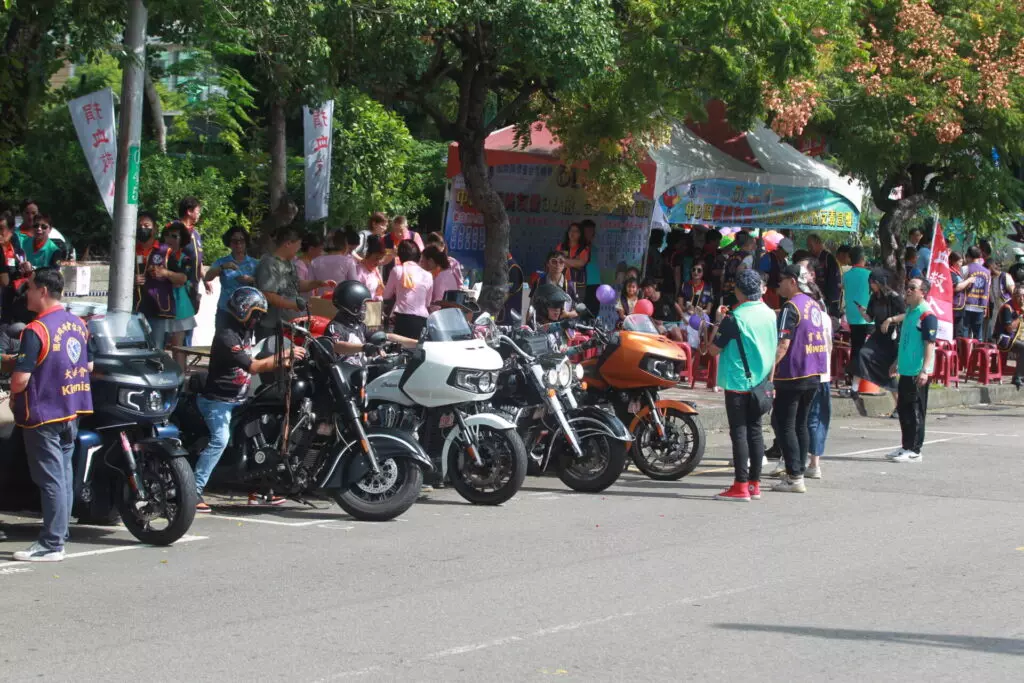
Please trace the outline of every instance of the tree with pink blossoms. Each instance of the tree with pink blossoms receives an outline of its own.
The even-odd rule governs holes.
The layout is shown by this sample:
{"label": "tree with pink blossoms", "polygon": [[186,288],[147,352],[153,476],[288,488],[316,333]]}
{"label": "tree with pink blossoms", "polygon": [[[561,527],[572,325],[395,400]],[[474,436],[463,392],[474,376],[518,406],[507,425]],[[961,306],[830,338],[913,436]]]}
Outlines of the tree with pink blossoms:
{"label": "tree with pink blossoms", "polygon": [[819,73],[816,78],[793,81],[781,89],[768,89],[765,104],[772,114],[772,127],[784,137],[809,132],[827,135],[831,152],[843,170],[868,183],[875,205],[884,213],[878,230],[884,259],[889,267],[898,268],[904,231],[922,209],[935,209],[945,216],[962,218],[980,234],[1005,225],[1006,216],[1020,211],[1024,188],[1017,176],[1024,158],[1024,0],[855,0],[847,5],[848,19],[816,30]]}

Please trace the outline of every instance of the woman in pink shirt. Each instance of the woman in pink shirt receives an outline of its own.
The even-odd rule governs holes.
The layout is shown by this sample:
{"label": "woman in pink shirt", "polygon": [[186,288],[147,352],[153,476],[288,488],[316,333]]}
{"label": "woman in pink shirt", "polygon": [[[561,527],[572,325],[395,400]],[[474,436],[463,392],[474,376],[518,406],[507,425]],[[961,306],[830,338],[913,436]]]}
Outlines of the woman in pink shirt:
{"label": "woman in pink shirt", "polygon": [[302,240],[300,255],[295,259],[294,264],[300,280],[307,280],[316,279],[313,277],[312,264],[313,260],[323,255],[324,251],[324,240],[323,236],[317,233],[307,233]]}
{"label": "woman in pink shirt", "polygon": [[378,301],[382,299],[383,289],[379,266],[386,253],[382,240],[375,235],[369,235],[366,241],[366,254],[363,259],[356,264],[355,271],[355,279],[361,282],[370,292],[374,300]]}
{"label": "woman in pink shirt", "polygon": [[427,246],[437,246],[446,257],[453,276],[461,285],[463,281],[463,273],[461,265],[457,260],[449,255],[447,245],[441,232],[434,232],[427,234],[425,242]]}
{"label": "woman in pink shirt", "polygon": [[[350,252],[359,245],[359,235],[353,231],[345,232],[339,230],[332,236],[330,253],[326,254],[315,259],[312,264],[312,279],[332,280],[336,282],[342,282],[356,279],[358,259]],[[321,295],[327,292],[318,290],[316,294]]]}
{"label": "woman in pink shirt", "polygon": [[423,252],[421,259],[421,266],[433,276],[433,291],[432,304],[441,301],[447,291],[460,289],[462,283],[456,277],[448,262],[448,258],[438,246],[428,246]]}
{"label": "woman in pink shirt", "polygon": [[394,321],[393,332],[398,335],[414,339],[418,339],[425,324],[428,313],[428,306],[433,300],[433,276],[419,265],[420,250],[413,240],[405,240],[398,245],[397,254],[401,262],[392,269],[385,287],[383,297],[385,301],[394,299],[393,317]]}

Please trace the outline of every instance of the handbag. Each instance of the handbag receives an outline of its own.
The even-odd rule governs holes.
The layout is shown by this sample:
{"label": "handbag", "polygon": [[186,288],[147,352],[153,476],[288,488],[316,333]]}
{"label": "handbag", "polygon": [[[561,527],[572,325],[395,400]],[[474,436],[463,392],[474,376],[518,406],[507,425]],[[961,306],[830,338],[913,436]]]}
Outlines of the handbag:
{"label": "handbag", "polygon": [[[751,388],[750,393],[751,397],[755,401],[762,416],[768,413],[772,408],[775,395],[773,382],[767,378]],[[741,360],[743,364],[745,375],[748,381],[752,383],[752,377],[744,347],[741,337],[737,337],[737,342]]]}

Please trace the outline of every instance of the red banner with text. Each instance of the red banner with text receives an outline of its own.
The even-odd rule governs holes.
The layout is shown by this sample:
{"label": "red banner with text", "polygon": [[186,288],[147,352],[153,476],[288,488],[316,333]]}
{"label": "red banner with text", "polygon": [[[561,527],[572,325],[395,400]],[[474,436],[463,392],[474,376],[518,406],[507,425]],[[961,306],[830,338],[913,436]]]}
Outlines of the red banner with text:
{"label": "red banner with text", "polygon": [[928,297],[928,302],[932,310],[938,319],[938,332],[937,337],[942,340],[953,341],[953,302],[954,287],[949,262],[950,250],[946,241],[941,225],[936,221],[932,246],[931,259],[928,275],[931,287]]}

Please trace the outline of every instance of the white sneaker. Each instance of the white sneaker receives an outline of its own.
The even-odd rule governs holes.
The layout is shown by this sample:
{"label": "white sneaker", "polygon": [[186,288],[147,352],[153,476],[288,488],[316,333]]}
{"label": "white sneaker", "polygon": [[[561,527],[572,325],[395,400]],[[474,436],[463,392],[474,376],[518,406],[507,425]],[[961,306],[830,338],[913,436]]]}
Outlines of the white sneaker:
{"label": "white sneaker", "polygon": [[772,478],[781,478],[785,476],[786,472],[786,468],[784,459],[780,459],[776,467],[768,476]]}
{"label": "white sneaker", "polygon": [[34,562],[58,562],[63,560],[65,556],[64,550],[55,551],[48,549],[37,542],[32,544],[29,548],[23,551],[18,551],[13,554],[13,559],[17,561]]}
{"label": "white sneaker", "polygon": [[806,488],[803,476],[792,477],[790,476],[784,476],[780,482],[772,487],[772,491],[779,492],[806,493]]}
{"label": "white sneaker", "polygon": [[820,465],[816,467],[807,467],[803,476],[807,479],[812,479],[819,480],[822,478],[821,471],[821,467]]}
{"label": "white sneaker", "polygon": [[898,457],[909,451],[904,451],[906,450],[901,447],[885,455],[885,459],[886,458],[890,460],[893,460]]}
{"label": "white sneaker", "polygon": [[913,462],[917,463],[922,462],[922,455],[905,449],[902,453],[892,459],[893,462],[900,463],[909,463]]}
{"label": "white sneaker", "polygon": [[763,471],[769,467],[770,463],[769,459],[765,456],[763,456],[762,461],[762,471]]}

